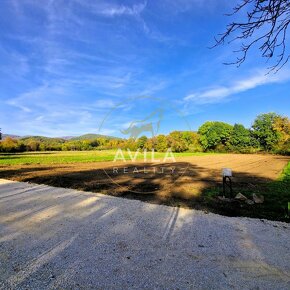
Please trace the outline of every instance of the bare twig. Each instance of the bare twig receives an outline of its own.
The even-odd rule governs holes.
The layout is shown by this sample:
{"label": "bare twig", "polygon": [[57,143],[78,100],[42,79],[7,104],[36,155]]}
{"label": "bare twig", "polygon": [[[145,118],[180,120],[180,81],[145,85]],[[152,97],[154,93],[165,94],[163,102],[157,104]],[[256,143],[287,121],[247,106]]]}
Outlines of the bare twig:
{"label": "bare twig", "polygon": [[239,67],[246,59],[249,51],[253,46],[257,45],[262,57],[268,58],[267,60],[275,58],[275,62],[273,66],[269,67],[269,72],[272,71],[276,72],[284,66],[290,58],[290,54],[287,50],[287,45],[286,41],[287,35],[287,30],[290,24],[290,0],[241,0],[241,3],[234,7],[233,13],[226,15],[231,16],[238,13],[242,13],[243,10],[247,9],[246,14],[246,20],[243,22],[233,22],[228,25],[225,32],[219,35],[219,38],[215,38],[215,43],[214,47],[239,40],[244,41],[239,50],[235,51],[235,52],[240,54],[235,61],[227,63],[225,64],[235,64]]}

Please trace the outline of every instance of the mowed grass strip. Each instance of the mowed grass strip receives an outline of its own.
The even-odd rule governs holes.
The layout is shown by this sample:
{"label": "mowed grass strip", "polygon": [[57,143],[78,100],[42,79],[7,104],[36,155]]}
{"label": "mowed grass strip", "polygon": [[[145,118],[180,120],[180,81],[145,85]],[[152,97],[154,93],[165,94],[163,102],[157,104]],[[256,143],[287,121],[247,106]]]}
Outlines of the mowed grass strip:
{"label": "mowed grass strip", "polygon": [[[52,164],[75,163],[98,162],[113,161],[115,157],[117,150],[95,150],[93,151],[78,151],[40,152],[32,152],[18,153],[12,154],[4,153],[0,154],[0,165],[19,165],[42,164]],[[211,155],[216,153],[196,153],[184,152],[182,153],[173,153],[175,158],[178,157],[192,156],[196,156]],[[165,157],[167,153],[155,152],[153,157],[156,159]],[[142,152],[138,152],[135,160],[141,160],[145,158]],[[129,161],[130,157],[129,153],[125,150],[123,150],[124,157]],[[152,152],[148,150],[147,155],[147,160],[150,161],[152,156]],[[131,152],[131,156],[134,157],[135,156],[135,152]]]}

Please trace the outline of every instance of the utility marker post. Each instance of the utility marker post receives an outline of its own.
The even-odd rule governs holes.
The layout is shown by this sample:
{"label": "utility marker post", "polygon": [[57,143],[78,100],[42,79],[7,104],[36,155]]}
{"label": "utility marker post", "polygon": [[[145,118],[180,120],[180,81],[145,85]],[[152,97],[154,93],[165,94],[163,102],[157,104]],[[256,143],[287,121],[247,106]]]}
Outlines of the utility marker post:
{"label": "utility marker post", "polygon": [[226,191],[226,187],[229,187],[230,191],[231,198],[233,196],[232,185],[232,179],[231,181],[232,174],[232,170],[229,168],[224,168],[222,169],[223,185],[223,194],[225,197]]}

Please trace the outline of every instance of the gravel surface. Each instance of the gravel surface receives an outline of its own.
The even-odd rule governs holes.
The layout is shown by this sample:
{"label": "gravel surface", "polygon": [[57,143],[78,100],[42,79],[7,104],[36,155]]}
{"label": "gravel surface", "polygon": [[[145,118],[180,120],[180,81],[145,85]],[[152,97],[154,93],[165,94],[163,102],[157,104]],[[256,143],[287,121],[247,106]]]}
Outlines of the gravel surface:
{"label": "gravel surface", "polygon": [[247,218],[233,218],[192,210],[151,204],[93,193],[6,180],[1,179],[0,184],[0,289],[157,289],[290,289],[290,224]]}

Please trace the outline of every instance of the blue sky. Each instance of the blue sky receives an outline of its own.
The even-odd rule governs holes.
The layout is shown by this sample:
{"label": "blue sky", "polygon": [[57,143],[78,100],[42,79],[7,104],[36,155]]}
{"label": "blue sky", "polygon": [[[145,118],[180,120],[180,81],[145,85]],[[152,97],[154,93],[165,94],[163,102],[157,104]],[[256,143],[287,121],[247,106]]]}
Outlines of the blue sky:
{"label": "blue sky", "polygon": [[[195,130],[206,120],[217,120],[233,123],[241,123],[249,127],[257,114],[271,111],[290,116],[290,71],[289,64],[276,74],[266,75],[268,64],[259,56],[257,51],[252,51],[247,60],[240,68],[222,65],[236,58],[232,51],[238,47],[234,44],[213,49],[208,49],[214,42],[214,36],[223,31],[226,25],[231,19],[223,15],[229,12],[236,1],[218,0],[95,1],[77,0],[68,1],[62,0],[2,0],[0,5],[2,13],[0,20],[0,123],[3,133],[26,135],[66,136],[87,133],[100,133],[120,136],[120,127],[125,128],[130,122],[144,118],[154,110],[156,104],[149,98],[133,100],[141,96],[151,96],[158,99],[159,104],[170,105],[171,111],[164,119],[160,133],[167,133],[175,129],[184,130],[189,129],[176,112],[182,112],[191,129]],[[101,126],[102,122],[112,108],[116,108]]]}

